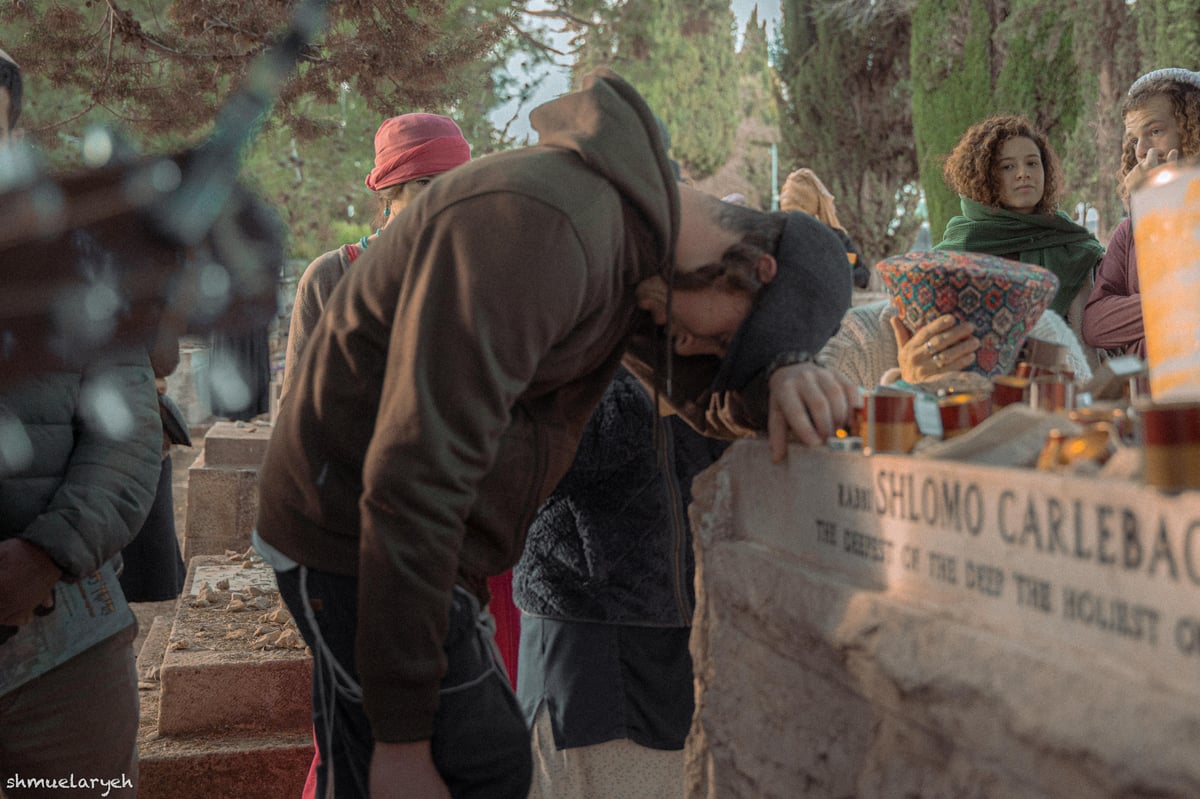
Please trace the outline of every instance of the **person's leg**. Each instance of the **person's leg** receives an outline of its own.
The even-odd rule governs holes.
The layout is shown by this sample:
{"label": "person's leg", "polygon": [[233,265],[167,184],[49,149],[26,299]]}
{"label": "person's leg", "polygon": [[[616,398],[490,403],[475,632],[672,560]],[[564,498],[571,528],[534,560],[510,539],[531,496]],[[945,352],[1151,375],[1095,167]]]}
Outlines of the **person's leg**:
{"label": "person's leg", "polygon": [[[133,647],[138,625],[134,624],[0,698],[0,795],[16,799],[62,799],[66,797],[96,797],[108,790],[107,797],[135,799],[137,791],[137,758],[136,743],[139,719],[139,703]],[[64,788],[41,781],[73,780],[79,788]]]}
{"label": "person's leg", "polygon": [[637,797],[641,799],[681,799],[684,795],[684,750],[653,750],[623,738],[594,745],[564,749],[557,748],[554,741],[548,709],[543,705],[537,715],[533,734],[532,749],[535,762],[535,779],[528,799],[588,799],[592,797]]}
{"label": "person's leg", "polygon": [[543,703],[538,709],[532,732],[531,746],[533,761],[533,777],[529,799],[588,799],[583,784],[577,780],[578,775],[568,766],[569,753],[577,750],[558,749],[554,740],[548,708]]}
{"label": "person's leg", "polygon": [[354,644],[357,625],[357,579],[301,567],[289,571],[275,573],[281,594],[313,654],[313,720],[320,761],[317,770],[317,798],[329,795],[326,787],[332,785],[337,799],[353,799],[368,796],[368,775],[374,740],[363,708],[354,655]]}
{"label": "person's leg", "polygon": [[176,530],[172,483],[173,479],[172,459],[168,456],[163,458],[156,494],[148,516],[138,534],[122,551],[124,566],[119,578],[122,590],[128,602],[154,602],[177,598],[181,593],[186,572],[182,559]]}
{"label": "person's leg", "polygon": [[513,600],[512,585],[513,580],[512,571],[508,570],[502,574],[487,578],[487,584],[492,597],[488,609],[495,621],[496,631],[495,640],[511,685],[515,690],[519,669],[518,663],[521,635],[521,615]]}
{"label": "person's leg", "polygon": [[435,764],[456,799],[526,799],[530,785],[532,765],[528,730],[508,679],[501,668],[490,615],[480,611],[476,597],[456,587],[450,614],[450,623],[446,646],[448,672],[442,683],[432,745]]}

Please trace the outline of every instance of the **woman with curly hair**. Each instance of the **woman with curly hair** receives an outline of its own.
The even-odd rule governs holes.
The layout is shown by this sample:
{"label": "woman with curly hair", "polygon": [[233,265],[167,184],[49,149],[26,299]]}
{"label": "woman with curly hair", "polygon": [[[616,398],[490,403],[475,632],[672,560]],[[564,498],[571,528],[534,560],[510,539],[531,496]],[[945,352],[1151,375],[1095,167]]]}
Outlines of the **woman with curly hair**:
{"label": "woman with curly hair", "polygon": [[[1121,109],[1126,131],[1122,154],[1121,187],[1125,199],[1150,169],[1181,158],[1200,158],[1200,72],[1177,68],[1154,70],[1136,80],[1129,91]],[[1097,271],[1096,280],[1082,317],[1082,334],[1086,344],[1118,354],[1132,354],[1145,358],[1146,352],[1139,284],[1131,221],[1127,216],[1117,227],[1110,240],[1108,250]]]}
{"label": "woman with curly hair", "polygon": [[1044,134],[1023,116],[995,116],[971,126],[959,141],[943,166],[947,184],[960,195],[962,215],[951,218],[942,240],[934,249],[985,253],[1047,268],[1059,278],[1059,290],[1049,309],[1067,318],[1073,301],[1087,282],[1105,250],[1091,233],[1057,209],[1062,177],[1062,166]]}
{"label": "woman with curly hair", "polygon": [[[1061,175],[1059,163],[1045,136],[1022,116],[995,116],[974,125],[963,135],[946,162],[944,173],[948,184],[960,194],[962,214],[949,221],[943,240],[935,249],[977,252],[1041,266],[1055,272],[1060,284],[1058,295],[1031,331],[1032,337],[1067,346],[1070,367],[1082,382],[1092,375],[1089,360],[1063,317],[1105,250],[1087,230],[1056,209]],[[981,342],[974,334],[973,326],[947,313],[915,331],[909,329],[886,300],[851,308],[843,318],[841,328],[817,359],[863,386],[901,382],[912,384],[928,383],[951,373],[971,369]]]}

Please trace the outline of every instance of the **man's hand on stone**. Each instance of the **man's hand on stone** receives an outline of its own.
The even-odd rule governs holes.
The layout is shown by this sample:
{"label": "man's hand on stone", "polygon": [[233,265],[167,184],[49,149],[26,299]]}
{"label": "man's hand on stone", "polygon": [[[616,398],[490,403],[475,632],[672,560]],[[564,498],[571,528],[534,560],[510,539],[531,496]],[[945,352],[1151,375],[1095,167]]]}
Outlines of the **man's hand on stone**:
{"label": "man's hand on stone", "polygon": [[794,438],[809,446],[821,445],[834,434],[838,427],[846,426],[855,410],[861,403],[857,387],[841,374],[811,362],[783,366],[772,373],[769,382],[770,393],[768,432],[772,462],[780,462],[786,458],[789,438]]}

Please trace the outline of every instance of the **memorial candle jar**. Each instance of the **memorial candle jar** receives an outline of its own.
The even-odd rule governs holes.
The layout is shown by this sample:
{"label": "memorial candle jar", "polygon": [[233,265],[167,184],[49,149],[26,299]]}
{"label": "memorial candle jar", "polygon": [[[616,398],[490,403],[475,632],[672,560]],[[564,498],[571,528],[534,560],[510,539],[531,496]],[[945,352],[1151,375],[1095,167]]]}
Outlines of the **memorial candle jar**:
{"label": "memorial candle jar", "polygon": [[894,452],[909,453],[920,438],[915,415],[915,397],[911,392],[885,388],[878,388],[864,395],[860,427],[865,449],[869,452]]}
{"label": "memorial candle jar", "polygon": [[991,409],[991,398],[984,394],[963,393],[950,395],[939,399],[938,406],[943,429],[942,439],[947,440],[968,432],[990,415]]}
{"label": "memorial candle jar", "polygon": [[1146,484],[1169,490],[1191,489],[1200,488],[1200,402],[1161,403],[1143,402],[1136,405],[1137,427],[1143,448],[1143,479]]}
{"label": "memorial candle jar", "polygon": [[1053,412],[1072,409],[1074,405],[1074,382],[1068,374],[1046,374],[1035,377],[1030,381],[1029,390],[1029,403],[1033,408]]}
{"label": "memorial candle jar", "polygon": [[1011,375],[1003,375],[992,378],[993,388],[991,403],[993,408],[998,409],[1014,403],[1024,403],[1027,399],[1027,393],[1030,382],[1028,378]]}

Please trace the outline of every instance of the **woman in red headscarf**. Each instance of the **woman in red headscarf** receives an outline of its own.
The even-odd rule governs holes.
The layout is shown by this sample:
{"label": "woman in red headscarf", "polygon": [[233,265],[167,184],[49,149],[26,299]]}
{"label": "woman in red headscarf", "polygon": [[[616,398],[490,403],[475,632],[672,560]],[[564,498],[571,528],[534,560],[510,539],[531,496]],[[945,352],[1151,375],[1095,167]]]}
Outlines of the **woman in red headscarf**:
{"label": "woman in red headscarf", "polygon": [[375,134],[375,163],[364,183],[375,193],[380,207],[373,222],[376,232],[320,256],[307,267],[299,280],[288,334],[281,399],[285,398],[298,373],[301,354],[333,289],[355,260],[371,243],[397,214],[405,207],[438,175],[470,160],[470,147],[457,124],[449,117],[425,113],[412,113],[386,119]]}

